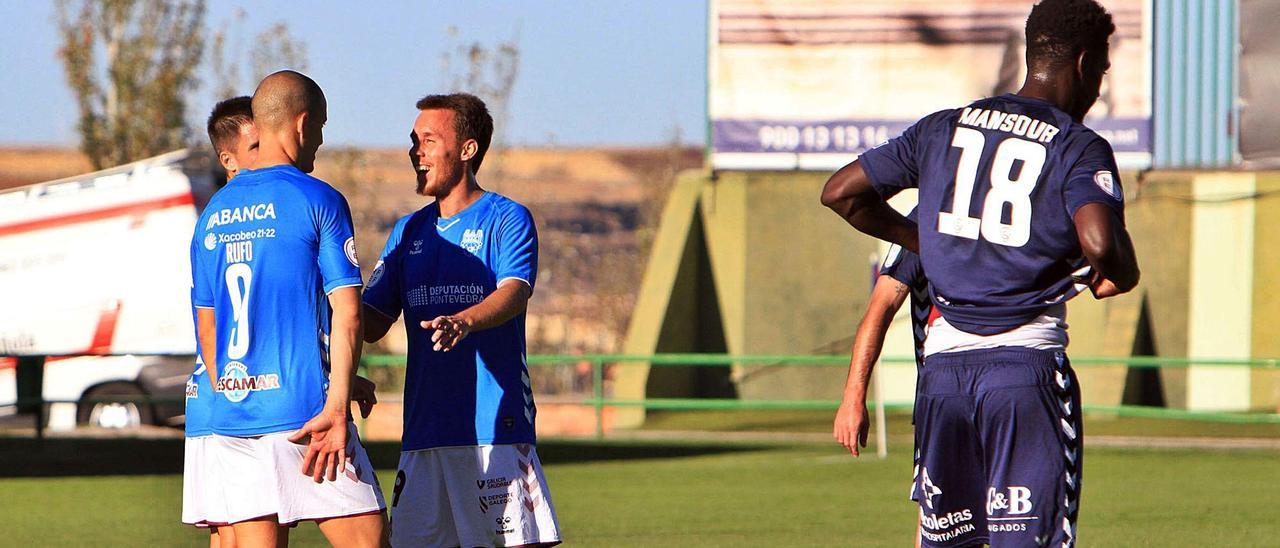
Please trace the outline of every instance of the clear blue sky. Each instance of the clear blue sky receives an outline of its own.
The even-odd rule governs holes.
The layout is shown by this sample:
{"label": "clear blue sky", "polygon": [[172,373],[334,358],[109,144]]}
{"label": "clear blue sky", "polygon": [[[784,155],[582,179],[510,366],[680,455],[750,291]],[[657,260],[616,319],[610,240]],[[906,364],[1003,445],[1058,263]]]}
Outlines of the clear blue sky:
{"label": "clear blue sky", "polygon": [[[240,7],[248,13],[241,36],[246,40],[278,21],[287,21],[292,35],[308,46],[309,74],[324,87],[330,106],[326,142],[367,146],[403,146],[416,111],[412,104],[424,93],[442,91],[448,80],[440,73],[441,55],[458,44],[478,41],[491,46],[518,35],[521,62],[507,126],[508,140],[519,145],[609,145],[667,143],[678,126],[687,142],[702,142],[705,121],[706,0],[499,0],[432,2],[261,2],[209,0],[205,26],[219,28]],[[53,2],[0,1],[0,20],[6,23],[0,38],[0,72],[7,82],[0,89],[0,143],[75,144],[77,110],[56,54],[58,45]],[[189,118],[199,120],[211,107],[213,83],[206,54],[201,93],[191,99]],[[457,37],[446,36],[450,25],[460,30]],[[246,58],[241,78],[249,78]],[[295,6],[312,6],[303,14]],[[253,85],[246,82],[244,92],[251,93]]]}

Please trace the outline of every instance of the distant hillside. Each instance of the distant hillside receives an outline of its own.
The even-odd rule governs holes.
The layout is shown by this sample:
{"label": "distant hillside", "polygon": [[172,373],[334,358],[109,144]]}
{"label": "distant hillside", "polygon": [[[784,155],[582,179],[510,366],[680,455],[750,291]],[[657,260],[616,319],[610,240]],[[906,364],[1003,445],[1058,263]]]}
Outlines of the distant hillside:
{"label": "distant hillside", "polygon": [[[540,238],[539,279],[528,317],[530,352],[608,352],[620,349],[657,220],[675,173],[702,166],[702,150],[688,147],[641,148],[511,149],[487,156],[478,176],[483,186],[527,205],[534,215]],[[327,147],[320,151],[315,174],[343,192],[352,206],[361,262],[367,279],[391,227],[397,219],[425,205],[429,200],[414,193],[415,178],[406,150]],[[0,147],[0,189],[82,174],[91,170],[88,162],[77,150],[41,147]],[[540,391],[574,390],[579,372],[538,368]],[[404,352],[403,336],[395,332],[372,352]]]}

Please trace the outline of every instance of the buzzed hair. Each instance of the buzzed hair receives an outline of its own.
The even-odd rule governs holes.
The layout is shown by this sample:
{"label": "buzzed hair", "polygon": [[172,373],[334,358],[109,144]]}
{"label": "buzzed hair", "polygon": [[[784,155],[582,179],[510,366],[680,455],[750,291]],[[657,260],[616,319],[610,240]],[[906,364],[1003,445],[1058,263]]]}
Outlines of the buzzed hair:
{"label": "buzzed hair", "polygon": [[251,98],[247,96],[241,96],[224,100],[216,104],[207,121],[207,130],[209,138],[216,152],[230,152],[240,135],[241,126],[253,123],[253,116],[251,106]]}
{"label": "buzzed hair", "polygon": [[1073,62],[1082,52],[1089,51],[1106,51],[1109,37],[1116,31],[1111,15],[1096,0],[1043,0],[1032,8],[1026,23],[1026,57],[1029,65],[1036,63],[1045,63],[1055,67],[1065,62]]}
{"label": "buzzed hair", "polygon": [[491,142],[494,127],[492,118],[484,102],[476,96],[465,93],[455,93],[442,95],[426,95],[415,104],[419,110],[438,109],[451,110],[454,114],[454,128],[460,143],[473,138],[478,146],[476,155],[472,158],[470,166],[473,174],[477,173]]}
{"label": "buzzed hair", "polygon": [[314,80],[300,73],[290,70],[281,70],[265,77],[256,89],[252,99],[252,111],[255,122],[263,129],[278,129],[293,122],[300,113],[311,111],[324,103],[325,99],[322,90]]}

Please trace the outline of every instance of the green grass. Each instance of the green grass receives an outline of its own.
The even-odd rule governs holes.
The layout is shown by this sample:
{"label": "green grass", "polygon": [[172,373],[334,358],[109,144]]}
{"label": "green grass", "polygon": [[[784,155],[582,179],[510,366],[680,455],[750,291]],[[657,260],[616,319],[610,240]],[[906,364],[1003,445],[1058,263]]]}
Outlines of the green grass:
{"label": "green grass", "polygon": [[[643,429],[665,431],[764,432],[831,433],[834,411],[810,410],[745,410],[741,411],[652,411],[647,413]],[[1085,413],[1085,431],[1087,435],[1165,437],[1223,437],[1280,438],[1280,424],[1229,423],[1195,420],[1122,417],[1100,413]],[[887,412],[886,417],[887,430],[891,440],[911,440],[911,427],[909,412]]]}
{"label": "green grass", "polygon": [[[907,445],[895,444],[888,460],[854,459],[833,444],[622,443],[545,442],[539,447],[566,540],[575,546],[908,546],[914,526],[914,508],[905,498],[911,472]],[[127,545],[202,546],[206,541],[202,532],[179,525],[181,477],[171,459],[180,453],[180,442],[124,440],[53,440],[42,445],[30,440],[0,439],[0,459],[8,476],[59,473],[160,470],[175,473],[62,477],[15,477],[0,479],[0,545],[29,546]],[[1280,505],[1278,451],[1172,451],[1100,448],[1087,450],[1080,534],[1083,546],[1262,546],[1272,539],[1263,532],[1274,528],[1273,509]],[[396,451],[395,444],[369,444],[384,487],[391,487]],[[304,524],[293,531],[294,546],[324,545],[315,525]]]}

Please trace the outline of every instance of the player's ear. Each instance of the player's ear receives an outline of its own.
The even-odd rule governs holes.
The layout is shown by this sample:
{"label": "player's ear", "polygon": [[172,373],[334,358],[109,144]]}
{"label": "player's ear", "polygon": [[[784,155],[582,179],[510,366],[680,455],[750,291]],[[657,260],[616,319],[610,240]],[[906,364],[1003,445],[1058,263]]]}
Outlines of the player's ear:
{"label": "player's ear", "polygon": [[1075,76],[1078,81],[1084,79],[1085,71],[1086,58],[1088,54],[1087,50],[1082,50],[1077,56],[1075,64]]}
{"label": "player's ear", "polygon": [[462,144],[460,158],[461,161],[468,161],[473,159],[478,152],[478,142],[474,139],[468,139]]}
{"label": "player's ear", "polygon": [[239,170],[239,167],[234,156],[230,153],[226,151],[218,151],[218,160],[225,171],[230,172],[235,172]]}
{"label": "player's ear", "polygon": [[295,119],[295,131],[300,143],[305,135],[305,126],[309,117],[309,113],[304,110],[303,112],[299,113]]}

